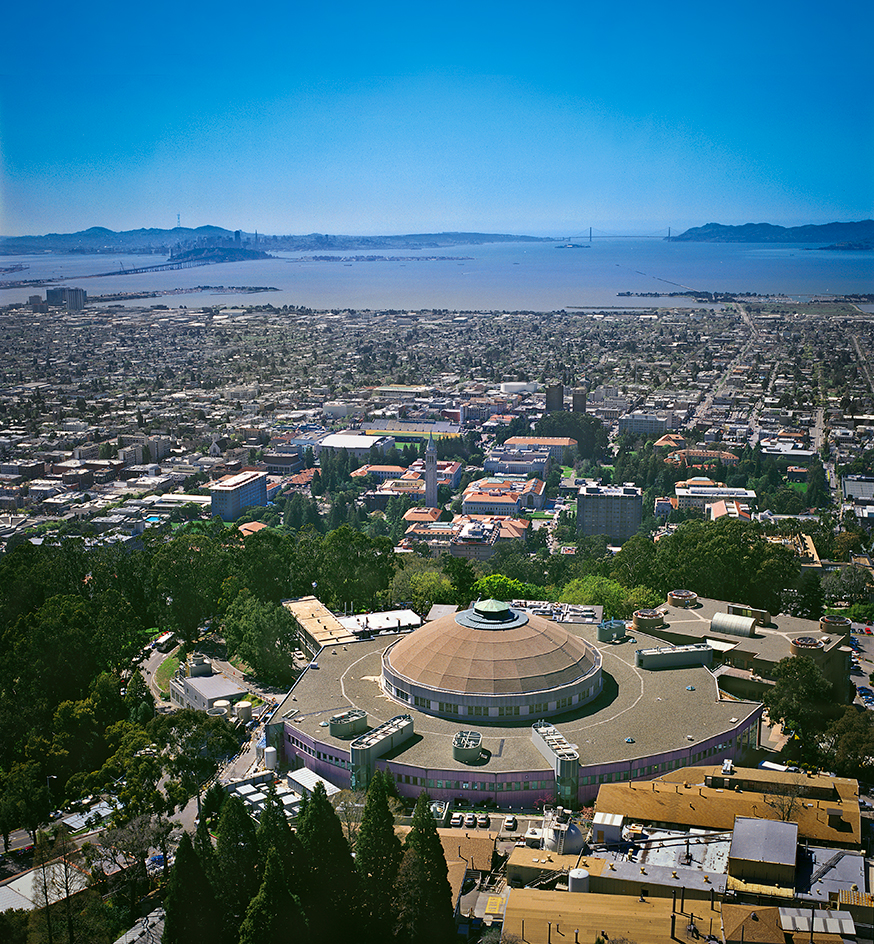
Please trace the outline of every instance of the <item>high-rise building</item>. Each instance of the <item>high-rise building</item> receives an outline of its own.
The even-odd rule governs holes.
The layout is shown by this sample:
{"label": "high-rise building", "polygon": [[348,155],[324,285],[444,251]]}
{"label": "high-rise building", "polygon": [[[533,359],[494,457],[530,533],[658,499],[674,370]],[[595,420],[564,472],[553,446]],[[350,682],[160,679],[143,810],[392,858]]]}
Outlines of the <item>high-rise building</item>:
{"label": "high-rise building", "polygon": [[438,507],[437,457],[433,439],[433,435],[429,435],[428,443],[425,456],[425,506],[434,508]]}
{"label": "high-rise building", "polygon": [[546,412],[560,411],[564,409],[564,405],[563,401],[564,395],[564,388],[562,383],[555,383],[546,386]]}
{"label": "high-rise building", "polygon": [[267,499],[267,473],[255,471],[245,471],[238,474],[226,477],[208,486],[212,494],[211,507],[211,514],[220,516],[225,521],[235,521],[246,507],[266,505]]}
{"label": "high-rise building", "polygon": [[68,311],[80,311],[84,309],[87,301],[87,295],[84,289],[74,287],[65,289],[66,295],[66,303]]}
{"label": "high-rise building", "polygon": [[46,304],[54,306],[60,306],[65,305],[69,311],[81,311],[85,306],[87,302],[87,293],[82,288],[60,287],[47,288],[46,295]]}
{"label": "high-rise building", "polygon": [[631,486],[614,486],[586,485],[580,489],[577,501],[577,530],[582,536],[605,535],[611,544],[620,545],[639,531],[642,519],[642,489]]}
{"label": "high-rise building", "polygon": [[587,391],[583,388],[574,388],[572,395],[572,411],[574,412],[587,413]]}

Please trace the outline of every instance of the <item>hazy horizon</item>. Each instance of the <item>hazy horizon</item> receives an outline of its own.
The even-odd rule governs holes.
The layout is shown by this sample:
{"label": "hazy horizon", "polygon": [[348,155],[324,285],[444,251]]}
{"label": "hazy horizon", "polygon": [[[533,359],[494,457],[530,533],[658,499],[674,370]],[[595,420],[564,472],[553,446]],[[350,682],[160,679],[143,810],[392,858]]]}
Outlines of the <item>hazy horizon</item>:
{"label": "hazy horizon", "polygon": [[6,13],[7,43],[0,85],[0,233],[7,236],[76,232],[100,225],[115,231],[143,228],[213,225],[279,235],[320,232],[356,236],[458,231],[568,236],[589,231],[649,234],[717,222],[731,226],[754,221],[789,226],[867,219],[874,215],[874,110],[867,67],[874,9],[861,3],[838,0],[829,7],[781,0],[760,6],[749,0],[718,8],[684,1],[658,6],[633,0],[613,8],[560,1],[537,10],[518,2],[416,6],[389,1],[374,9],[342,0],[319,9],[269,3],[248,9],[224,1],[122,8],[100,2],[79,8],[51,0],[38,10],[17,5]]}

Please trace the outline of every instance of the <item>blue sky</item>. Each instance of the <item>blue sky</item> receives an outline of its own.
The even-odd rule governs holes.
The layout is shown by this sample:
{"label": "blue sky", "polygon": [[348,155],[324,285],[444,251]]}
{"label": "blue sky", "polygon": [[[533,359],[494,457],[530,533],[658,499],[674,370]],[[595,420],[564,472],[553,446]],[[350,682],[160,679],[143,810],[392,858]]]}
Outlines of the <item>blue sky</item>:
{"label": "blue sky", "polygon": [[0,66],[0,235],[71,231],[99,224],[115,230],[154,227],[215,225],[267,233],[400,233],[455,230],[571,235],[586,231],[647,232],[717,222],[766,221],[790,226],[874,216],[874,95],[869,67],[874,5],[867,2],[697,2],[405,3],[242,3],[158,0],[148,5],[48,0],[27,10],[19,3],[4,12],[5,41]]}

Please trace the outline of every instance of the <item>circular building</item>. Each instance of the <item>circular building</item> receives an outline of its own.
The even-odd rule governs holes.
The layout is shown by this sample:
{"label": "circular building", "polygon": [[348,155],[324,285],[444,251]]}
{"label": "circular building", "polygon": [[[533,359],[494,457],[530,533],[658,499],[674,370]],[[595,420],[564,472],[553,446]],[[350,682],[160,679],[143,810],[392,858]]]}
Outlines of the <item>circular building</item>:
{"label": "circular building", "polygon": [[440,717],[546,718],[590,702],[602,692],[600,651],[552,621],[513,608],[501,601],[485,600],[462,612],[443,617],[398,640],[385,651],[382,660],[382,687],[389,696],[404,705]]}

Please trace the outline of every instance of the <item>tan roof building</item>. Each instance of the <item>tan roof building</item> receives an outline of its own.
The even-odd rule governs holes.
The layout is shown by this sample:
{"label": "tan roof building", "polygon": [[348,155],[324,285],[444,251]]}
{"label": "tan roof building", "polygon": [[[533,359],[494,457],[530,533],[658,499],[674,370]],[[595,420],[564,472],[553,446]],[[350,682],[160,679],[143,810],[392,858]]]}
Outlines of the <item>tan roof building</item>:
{"label": "tan roof building", "polygon": [[[597,812],[624,814],[644,823],[722,831],[733,830],[737,816],[771,820],[790,819],[798,824],[798,839],[835,847],[858,849],[862,841],[857,782],[844,780],[829,799],[802,796],[786,799],[778,783],[772,791],[743,788],[737,792],[732,785],[708,786],[701,768],[682,768],[665,775],[665,779],[646,782],[601,784],[596,802]],[[833,778],[836,784],[843,778]]]}
{"label": "tan roof building", "polygon": [[[570,944],[573,940],[588,944],[606,932],[607,940],[624,939],[641,944],[666,944],[672,937],[672,903],[670,899],[656,898],[640,901],[633,897],[586,893],[572,894],[566,891],[546,891],[525,888],[509,890],[503,925],[504,934],[512,934],[529,944]],[[714,926],[718,929],[719,913],[710,911],[708,905],[696,924],[702,933],[708,933],[710,916],[715,917]],[[675,918],[677,940],[686,940],[685,930],[690,917],[678,914]]]}
{"label": "tan roof building", "polygon": [[540,449],[548,449],[555,460],[561,461],[564,449],[576,447],[578,444],[576,440],[569,438],[559,438],[520,436],[508,438],[504,444],[513,447],[522,447]]}
{"label": "tan roof building", "polygon": [[346,644],[358,641],[358,637],[342,625],[336,617],[314,596],[309,596],[298,599],[283,601],[283,605],[295,618],[300,628],[300,641],[304,649],[312,656],[325,646]]}

